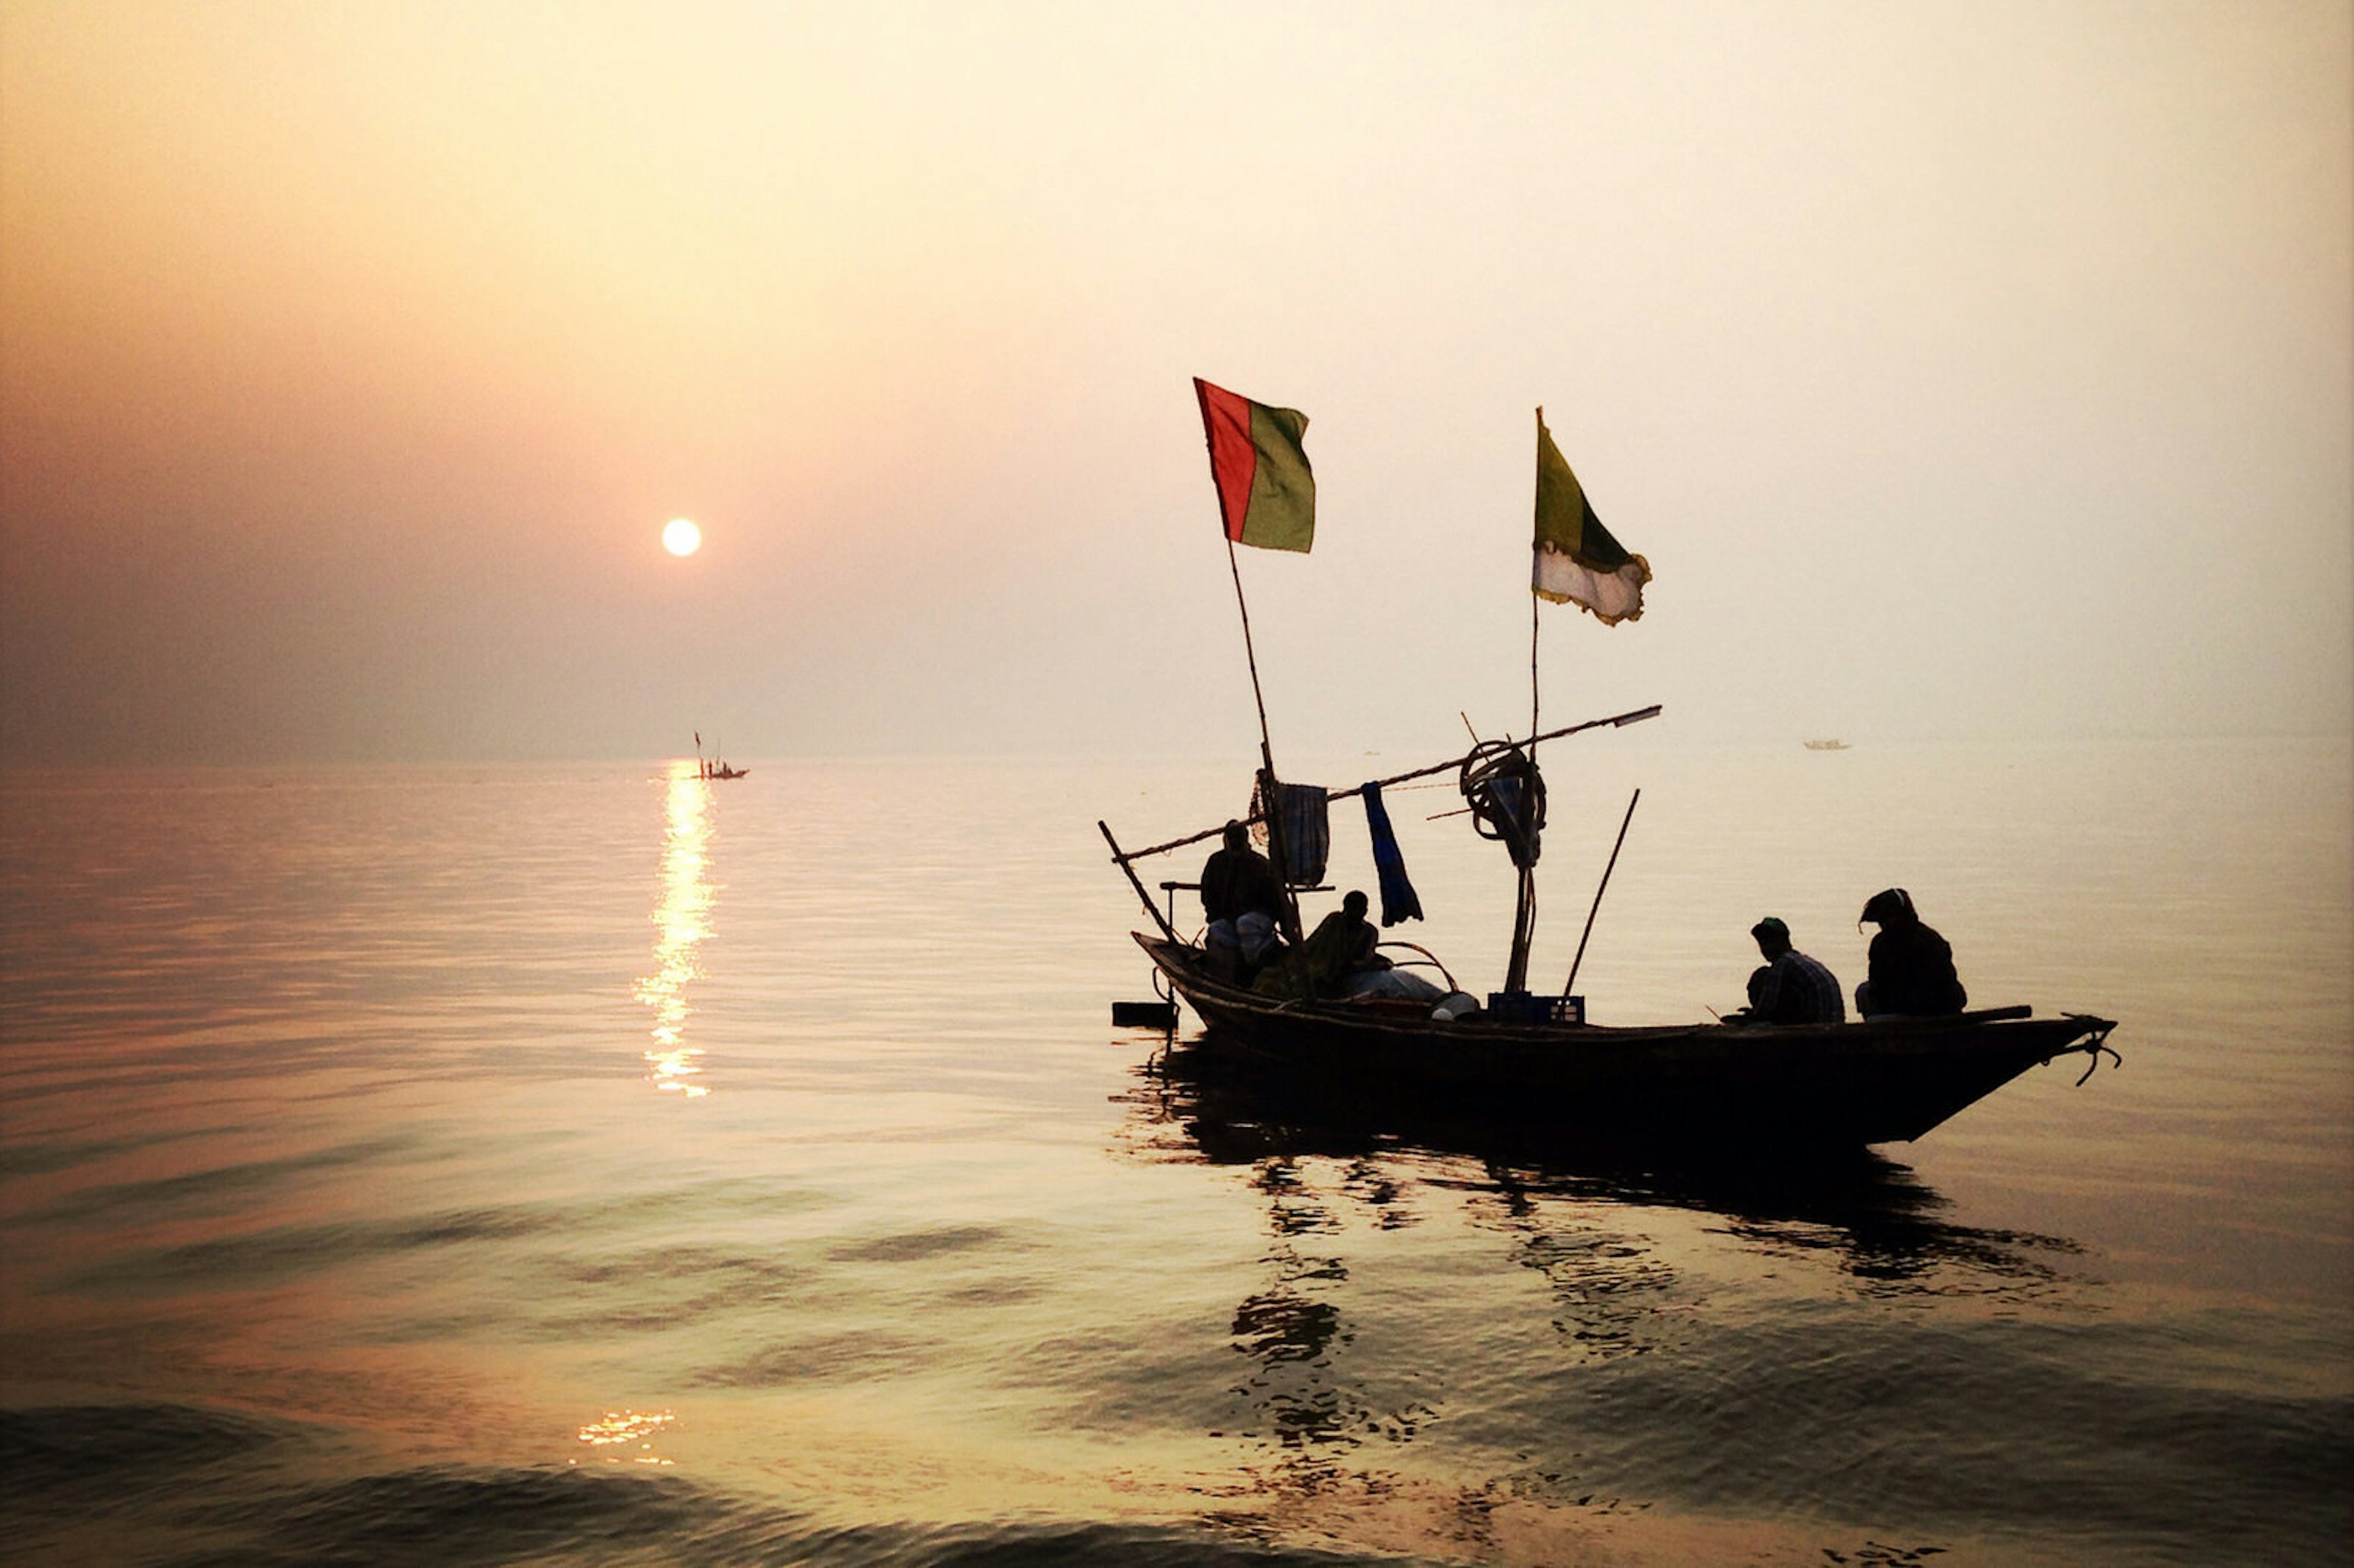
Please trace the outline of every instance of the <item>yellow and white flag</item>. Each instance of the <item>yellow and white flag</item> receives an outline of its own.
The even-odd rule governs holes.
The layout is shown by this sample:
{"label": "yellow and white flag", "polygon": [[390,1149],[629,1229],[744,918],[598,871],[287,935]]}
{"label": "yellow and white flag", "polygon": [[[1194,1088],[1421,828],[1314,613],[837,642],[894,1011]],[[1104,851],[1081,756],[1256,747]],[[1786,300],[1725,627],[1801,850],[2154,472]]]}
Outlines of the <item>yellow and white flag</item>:
{"label": "yellow and white flag", "polygon": [[1541,408],[1538,411],[1532,592],[1552,602],[1575,602],[1607,625],[1640,618],[1643,589],[1652,575],[1645,557],[1628,553],[1598,521],[1578,481],[1545,427]]}

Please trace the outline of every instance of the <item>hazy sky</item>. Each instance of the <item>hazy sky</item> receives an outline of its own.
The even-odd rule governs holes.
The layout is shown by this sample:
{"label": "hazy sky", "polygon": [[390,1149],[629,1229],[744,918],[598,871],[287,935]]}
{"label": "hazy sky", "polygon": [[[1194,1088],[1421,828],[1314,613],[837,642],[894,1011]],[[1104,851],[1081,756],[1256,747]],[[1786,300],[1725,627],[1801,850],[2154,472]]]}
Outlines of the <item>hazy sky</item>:
{"label": "hazy sky", "polygon": [[[1539,404],[1605,522],[1656,571],[1643,620],[1608,630],[1567,607],[1544,611],[1549,717],[1662,703],[1691,740],[2344,732],[2354,720],[2354,22],[2346,3],[1290,5],[118,4],[8,0],[0,25],[0,753],[16,759],[658,756],[716,736],[735,754],[1249,747],[1256,728],[1190,376],[1306,411],[1320,495],[1316,551],[1242,558],[1279,743],[1404,749],[1525,725],[1534,407]],[[679,514],[704,525],[704,552],[673,561],[658,535]]]}

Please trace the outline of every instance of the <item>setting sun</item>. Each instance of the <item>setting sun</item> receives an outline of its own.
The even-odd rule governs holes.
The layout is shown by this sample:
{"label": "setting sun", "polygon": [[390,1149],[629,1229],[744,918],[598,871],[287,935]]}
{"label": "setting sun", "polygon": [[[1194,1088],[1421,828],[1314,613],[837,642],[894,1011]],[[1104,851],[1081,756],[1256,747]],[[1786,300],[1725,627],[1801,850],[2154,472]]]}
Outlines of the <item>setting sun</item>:
{"label": "setting sun", "polygon": [[702,534],[697,524],[684,517],[668,522],[663,532],[662,538],[664,548],[673,556],[684,557],[695,554],[702,544]]}

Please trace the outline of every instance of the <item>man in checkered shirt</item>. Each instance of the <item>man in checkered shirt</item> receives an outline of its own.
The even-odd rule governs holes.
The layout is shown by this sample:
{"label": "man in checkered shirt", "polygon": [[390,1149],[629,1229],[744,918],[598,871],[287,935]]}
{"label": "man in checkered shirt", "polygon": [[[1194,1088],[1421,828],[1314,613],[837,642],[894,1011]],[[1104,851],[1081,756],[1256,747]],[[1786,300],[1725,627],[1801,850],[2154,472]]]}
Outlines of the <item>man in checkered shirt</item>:
{"label": "man in checkered shirt", "polygon": [[1755,1023],[1836,1024],[1846,1022],[1845,1005],[1840,982],[1821,962],[1793,948],[1787,923],[1769,915],[1750,930],[1767,963],[1754,972],[1748,981],[1750,1006],[1733,1021]]}

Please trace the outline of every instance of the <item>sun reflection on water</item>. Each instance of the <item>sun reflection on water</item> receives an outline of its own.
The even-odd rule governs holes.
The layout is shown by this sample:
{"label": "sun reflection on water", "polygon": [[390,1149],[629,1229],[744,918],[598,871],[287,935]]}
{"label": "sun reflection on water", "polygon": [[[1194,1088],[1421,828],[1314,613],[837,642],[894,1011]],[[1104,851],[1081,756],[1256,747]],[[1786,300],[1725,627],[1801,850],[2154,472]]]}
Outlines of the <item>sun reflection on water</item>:
{"label": "sun reflection on water", "polygon": [[599,1449],[610,1449],[635,1444],[635,1453],[599,1455],[608,1463],[620,1463],[625,1458],[633,1463],[653,1467],[673,1467],[675,1461],[654,1454],[650,1439],[676,1419],[671,1413],[643,1413],[633,1410],[608,1411],[599,1419],[583,1425],[577,1434],[579,1442]]}
{"label": "sun reflection on water", "polygon": [[667,780],[665,838],[661,865],[661,893],[652,916],[657,931],[654,948],[655,972],[637,981],[636,999],[653,1009],[652,1046],[644,1053],[650,1080],[661,1090],[697,1098],[708,1093],[708,1086],[695,1081],[703,1074],[701,1049],[685,1044],[685,1024],[693,1011],[687,998],[687,984],[703,973],[696,950],[710,930],[708,920],[716,892],[706,876],[710,839],[710,783],[698,776],[694,762],[673,760]]}

